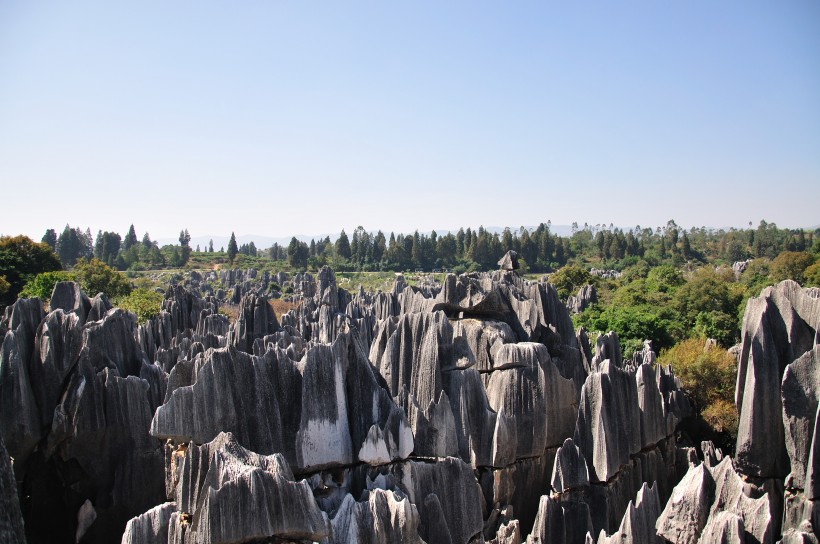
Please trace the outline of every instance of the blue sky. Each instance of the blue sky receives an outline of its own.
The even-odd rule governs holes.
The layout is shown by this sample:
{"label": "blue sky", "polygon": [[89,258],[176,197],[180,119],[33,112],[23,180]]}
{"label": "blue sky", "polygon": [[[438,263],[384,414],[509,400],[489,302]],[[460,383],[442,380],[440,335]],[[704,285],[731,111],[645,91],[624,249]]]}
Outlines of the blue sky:
{"label": "blue sky", "polygon": [[173,237],[185,226],[194,235],[238,233],[278,236],[332,232],[357,227],[401,231],[570,222],[661,225],[671,218],[684,226],[741,226],[764,219],[784,227],[820,224],[820,4],[814,0],[643,2],[115,2],[6,0],[0,4],[0,233],[40,237],[46,229],[74,225],[124,233],[131,223],[155,237]]}

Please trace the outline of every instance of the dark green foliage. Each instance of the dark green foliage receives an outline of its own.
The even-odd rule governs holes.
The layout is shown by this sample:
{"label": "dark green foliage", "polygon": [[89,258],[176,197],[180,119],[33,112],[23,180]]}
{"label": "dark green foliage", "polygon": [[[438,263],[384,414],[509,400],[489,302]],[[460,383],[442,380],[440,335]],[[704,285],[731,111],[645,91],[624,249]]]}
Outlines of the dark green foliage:
{"label": "dark green foliage", "polygon": [[122,250],[126,251],[135,246],[139,243],[135,230],[133,223],[130,227],[128,232],[122,242]]}
{"label": "dark green foliage", "polygon": [[238,253],[239,253],[235,235],[232,231],[228,246],[228,256],[229,262],[233,263]]}
{"label": "dark green foliage", "polygon": [[641,349],[644,339],[652,340],[655,349],[671,347],[680,331],[676,327],[676,314],[668,308],[662,308],[647,304],[641,304],[632,306],[625,306],[613,305],[605,308],[596,304],[575,318],[576,324],[584,326],[587,330],[604,332],[613,330],[617,333],[625,356],[630,356],[635,351]]}
{"label": "dark green foliage", "polygon": [[78,228],[72,228],[67,224],[59,237],[56,244],[56,252],[63,266],[68,267],[73,265],[78,259],[85,258],[89,258],[93,256],[93,242],[90,230],[83,231]]}
{"label": "dark green foliage", "polygon": [[180,244],[179,259],[179,266],[183,266],[189,261],[192,250],[191,251],[190,243],[191,237],[187,229],[185,229],[180,232],[179,239]]}
{"label": "dark green foliage", "polygon": [[730,289],[730,283],[735,279],[730,270],[720,275],[711,267],[703,267],[695,272],[690,280],[680,287],[674,295],[673,304],[680,316],[682,325],[687,330],[716,339],[725,347],[729,347],[739,339],[739,322],[737,317],[737,310],[744,298],[742,291]]}
{"label": "dark green foliage", "polygon": [[307,266],[309,255],[309,249],[306,243],[300,241],[294,237],[291,240],[287,250],[287,259],[289,264],[296,269],[303,269]]}
{"label": "dark green foliage", "polygon": [[0,277],[3,277],[8,285],[4,293],[0,293],[0,309],[13,303],[26,283],[42,272],[53,271],[62,269],[61,263],[47,243],[35,243],[30,238],[23,236],[15,237],[0,237]]}
{"label": "dark green foliage", "polygon": [[47,229],[47,230],[42,239],[41,242],[48,244],[51,249],[54,250],[56,249],[57,239],[57,235],[55,229]]}
{"label": "dark green foliage", "polygon": [[117,261],[122,243],[120,235],[115,232],[98,232],[95,243],[94,252],[95,257],[108,265],[113,267],[117,265]]}
{"label": "dark green foliage", "polygon": [[342,230],[339,237],[335,243],[335,251],[338,256],[343,259],[348,260],[350,259],[352,255],[349,240],[344,230]]}

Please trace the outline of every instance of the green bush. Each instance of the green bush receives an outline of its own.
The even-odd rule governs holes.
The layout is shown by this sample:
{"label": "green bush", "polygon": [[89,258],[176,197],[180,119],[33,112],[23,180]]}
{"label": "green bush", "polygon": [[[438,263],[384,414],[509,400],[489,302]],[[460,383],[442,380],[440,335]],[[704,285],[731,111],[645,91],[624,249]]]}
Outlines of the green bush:
{"label": "green bush", "polygon": [[787,251],[779,254],[772,262],[770,268],[770,278],[774,284],[787,279],[793,280],[801,284],[805,284],[805,272],[814,262],[814,257],[808,253]]}
{"label": "green bush", "polygon": [[130,294],[120,297],[114,301],[115,306],[125,309],[134,313],[141,323],[158,315],[160,311],[164,295],[148,289],[135,289]]}
{"label": "green bush", "polygon": [[124,275],[95,258],[88,260],[82,259],[78,260],[73,270],[81,285],[86,294],[92,297],[101,292],[105,293],[109,298],[113,299],[126,296],[131,293],[132,288],[130,283]]}
{"label": "green bush", "polygon": [[731,447],[736,437],[738,418],[734,403],[734,398],[737,370],[736,359],[725,350],[717,346],[707,345],[704,338],[690,338],[679,343],[670,349],[661,353],[659,363],[663,365],[671,365],[677,377],[681,380],[684,389],[693,400],[698,414],[714,432],[722,435],[724,447]]}
{"label": "green bush", "polygon": [[806,268],[804,273],[805,281],[805,286],[809,286],[820,287],[820,261]]}
{"label": "green bush", "polygon": [[43,301],[49,301],[56,283],[64,281],[76,281],[76,277],[73,273],[65,271],[52,271],[50,272],[44,272],[39,274],[27,282],[20,293],[20,298],[31,298],[35,297],[39,298]]}
{"label": "green bush", "polygon": [[581,267],[577,266],[566,266],[549,276],[549,283],[554,285],[560,298],[565,301],[571,295],[576,294],[581,287],[587,284],[594,282],[594,278],[588,271]]}

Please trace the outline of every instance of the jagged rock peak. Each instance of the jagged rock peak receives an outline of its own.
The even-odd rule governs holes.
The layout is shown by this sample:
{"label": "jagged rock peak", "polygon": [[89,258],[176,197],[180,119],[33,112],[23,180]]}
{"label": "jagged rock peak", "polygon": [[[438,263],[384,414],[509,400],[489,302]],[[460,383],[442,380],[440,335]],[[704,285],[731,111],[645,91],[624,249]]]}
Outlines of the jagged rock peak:
{"label": "jagged rock peak", "polygon": [[501,270],[509,271],[518,270],[520,267],[518,260],[518,253],[510,249],[497,263]]}

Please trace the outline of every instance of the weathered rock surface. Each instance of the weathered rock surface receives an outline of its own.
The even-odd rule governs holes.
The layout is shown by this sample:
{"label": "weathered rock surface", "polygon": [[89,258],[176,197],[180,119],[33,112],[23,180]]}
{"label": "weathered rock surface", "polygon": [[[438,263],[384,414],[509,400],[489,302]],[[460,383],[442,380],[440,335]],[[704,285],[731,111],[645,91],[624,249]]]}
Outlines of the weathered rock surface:
{"label": "weathered rock surface", "polygon": [[782,379],[781,390],[781,397],[783,405],[783,422],[785,433],[785,443],[791,466],[791,472],[788,479],[788,486],[801,489],[805,487],[805,478],[812,439],[815,433],[815,419],[818,408],[818,396],[820,396],[820,345],[815,345],[813,349],[805,353],[787,366]]}
{"label": "weathered rock surface", "polygon": [[2,437],[0,435],[0,541],[11,544],[22,544],[26,542],[23,522],[12,465]]}
{"label": "weathered rock surface", "polygon": [[[158,539],[149,542],[218,543],[244,542],[274,537],[319,541],[330,535],[330,522],[314,501],[311,489],[305,481],[296,482],[284,457],[280,454],[265,456],[254,453],[240,446],[230,433],[221,433],[213,441],[201,446],[191,445],[174,453],[170,472],[176,500],[129,522],[133,534],[156,534]],[[153,528],[166,522],[167,532]],[[170,511],[174,509],[179,513],[176,517]],[[165,533],[167,540],[161,538]]]}
{"label": "weathered rock surface", "polygon": [[[54,311],[45,316],[39,302],[22,301],[3,320],[5,335],[0,369],[0,432],[25,461],[14,458],[26,516],[37,520],[54,511],[52,527],[30,529],[31,542],[81,540],[167,543],[292,541],[464,543],[486,541],[510,544],[522,542],[587,542],[603,530],[608,542],[641,541],[686,466],[691,451],[677,447],[673,433],[690,408],[671,369],[656,368],[651,348],[623,364],[616,336],[604,336],[593,357],[584,331],[575,332],[566,307],[550,284],[525,281],[509,269],[487,274],[448,275],[442,284],[428,279],[413,287],[399,276],[390,291],[376,294],[342,289],[328,267],[317,274],[275,275],[254,270],[227,270],[194,274],[167,289],[160,314],[143,324],[99,295],[90,301],[72,285],[62,287]],[[279,296],[287,283],[296,307],[276,317],[267,297]],[[219,303],[226,296],[241,306],[235,324],[219,313]],[[728,494],[746,512],[750,503]]]}
{"label": "weathered rock surface", "polygon": [[415,506],[405,497],[398,496],[395,492],[376,489],[367,493],[367,500],[357,503],[351,495],[346,495],[342,504],[332,520],[332,535],[325,541],[329,544],[339,544],[352,542],[367,543],[398,542],[412,544],[423,542],[419,536],[419,516]]}
{"label": "weathered rock surface", "polygon": [[581,287],[576,295],[572,295],[568,298],[566,306],[571,313],[576,314],[583,312],[589,306],[598,302],[597,292],[594,286],[590,284],[588,284]]}
{"label": "weathered rock surface", "polygon": [[222,432],[232,432],[239,443],[258,453],[266,454],[281,452],[292,466],[301,472],[333,465],[347,465],[357,459],[378,464],[394,459],[405,458],[413,451],[412,434],[402,410],[393,403],[388,393],[379,383],[361,348],[347,335],[342,335],[331,345],[315,345],[308,350],[301,362],[292,361],[280,348],[259,358],[231,348],[212,351],[198,370],[193,385],[177,388],[166,403],[157,410],[151,428],[152,436],[183,442],[206,443]]}
{"label": "weathered rock surface", "polygon": [[790,465],[785,442],[781,384],[786,367],[815,346],[820,325],[820,299],[812,297],[795,282],[785,281],[775,286],[764,289],[759,297],[753,298],[747,304],[742,327],[742,349],[739,361],[736,402],[740,416],[735,460],[743,473],[760,478],[785,478],[789,472]]}
{"label": "weathered rock surface", "polygon": [[[769,496],[761,490],[756,490],[745,483],[734,469],[731,458],[727,456],[714,469],[701,464],[691,469],[674,491],[657,523],[658,534],[673,543],[696,542],[699,534],[714,536],[717,540],[700,540],[704,542],[720,541],[723,537],[727,542],[746,541],[763,543],[774,542],[775,531],[771,513]],[[754,493],[759,496],[748,496]]]}

